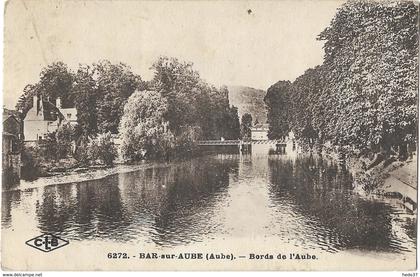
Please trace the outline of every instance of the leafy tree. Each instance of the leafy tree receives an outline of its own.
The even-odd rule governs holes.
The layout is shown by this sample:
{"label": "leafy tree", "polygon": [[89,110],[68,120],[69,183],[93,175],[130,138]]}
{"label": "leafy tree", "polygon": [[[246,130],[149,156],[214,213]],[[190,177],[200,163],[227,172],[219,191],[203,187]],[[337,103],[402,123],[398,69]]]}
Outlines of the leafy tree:
{"label": "leafy tree", "polygon": [[27,113],[31,108],[33,105],[33,97],[40,94],[38,85],[33,85],[29,84],[24,88],[23,93],[19,98],[15,107],[16,110],[19,111],[22,117],[22,121],[25,117]]}
{"label": "leafy tree", "polygon": [[184,126],[177,137],[176,136],[174,140],[175,150],[174,148],[175,153],[179,155],[180,154],[183,156],[188,155],[188,153],[194,150],[196,146],[195,142],[202,136],[201,132],[202,132],[201,128],[198,126]]}
{"label": "leafy tree", "polygon": [[123,113],[123,108],[127,100],[135,91],[144,89],[144,84],[139,75],[137,75],[132,72],[130,67],[122,63],[117,64],[113,64],[105,60],[94,65],[95,76],[97,85],[97,116],[98,132],[103,133],[110,132],[114,134],[118,133],[119,122]]}
{"label": "leafy tree", "polygon": [[56,62],[43,68],[40,74],[40,80],[36,84],[28,85],[25,88],[16,105],[16,110],[21,111],[23,119],[29,110],[33,105],[33,96],[42,96],[44,100],[48,100],[54,104],[56,100],[60,96],[63,107],[73,107],[73,98],[71,92],[73,81],[73,74],[63,62]]}
{"label": "leafy tree", "polygon": [[[296,137],[300,139],[301,143],[312,146],[319,137],[319,130],[314,128],[314,121],[325,121],[322,114],[324,111],[322,102],[320,102],[320,98],[324,85],[324,78],[325,72],[323,66],[318,66],[313,69],[306,70],[304,74],[299,77],[293,82],[292,86],[293,93],[290,94],[290,123]],[[319,127],[321,126],[317,125],[315,126]]]}
{"label": "leafy tree", "polygon": [[41,166],[40,165],[40,150],[38,146],[28,146],[22,145],[21,154],[21,177],[23,180],[27,180],[31,181],[35,179],[39,176]]}
{"label": "leafy tree", "polygon": [[251,114],[247,113],[246,113],[242,115],[241,120],[241,138],[243,139],[247,139],[251,138],[251,129],[253,121],[252,116]]}
{"label": "leafy tree", "polygon": [[416,139],[417,114],[416,105],[417,101],[418,77],[418,6],[411,2],[399,2],[353,1],[345,4],[341,7],[332,21],[330,26],[321,33],[319,39],[325,40],[325,68],[327,73],[325,86],[320,98],[324,106],[324,116],[315,121],[316,128],[322,130],[323,135],[338,144],[351,145],[359,149],[376,149],[378,145],[382,151],[388,155],[392,146],[398,146],[403,156],[406,143]]}
{"label": "leafy tree", "polygon": [[227,139],[239,139],[240,137],[240,125],[237,107],[233,106],[231,106],[228,110],[225,115],[225,122],[222,126],[222,130],[224,131],[224,138]]}
{"label": "leafy tree", "polygon": [[53,103],[55,103],[56,99],[60,97],[61,101],[63,107],[74,107],[73,98],[71,92],[72,87],[74,78],[73,73],[68,69],[67,65],[62,62],[56,62],[49,65],[42,70],[40,74],[40,81],[38,82],[39,90],[44,98],[47,99]]}
{"label": "leafy tree", "polygon": [[55,134],[55,138],[57,145],[56,147],[57,151],[57,155],[58,159],[65,158],[69,157],[72,153],[72,148],[73,144],[72,143],[74,140],[74,128],[69,124],[71,123],[67,123],[60,126],[57,130]]}
{"label": "leafy tree", "polygon": [[122,141],[121,148],[122,153],[125,158],[136,160],[143,159],[146,152],[149,157],[163,157],[167,155],[170,150],[174,148],[174,136],[168,127],[168,123],[164,117],[168,109],[168,101],[156,91],[137,91],[129,98],[124,108],[124,113],[120,123],[119,133]]}
{"label": "leafy tree", "polygon": [[271,139],[278,139],[286,136],[290,130],[289,122],[291,118],[290,112],[291,110],[291,104],[290,97],[292,90],[292,85],[290,81],[280,81],[268,88],[264,101],[266,103],[268,111],[267,115],[268,119],[269,128],[268,137]]}
{"label": "leafy tree", "polygon": [[321,143],[330,141],[341,149],[351,149],[364,152],[369,151],[380,151],[383,158],[388,157],[397,148],[401,159],[407,158],[407,144],[417,140],[417,107],[418,71],[418,6],[411,2],[381,1],[349,1],[340,8],[328,27],[320,34],[318,39],[325,41],[324,49],[325,51],[324,62],[321,66],[308,70],[291,84],[283,81],[278,82],[269,89],[265,100],[268,107],[268,118],[270,125],[269,137],[282,137],[290,126],[301,141],[311,142],[317,140]]}
{"label": "leafy tree", "polygon": [[197,98],[202,90],[202,86],[203,84],[197,71],[192,68],[193,63],[182,62],[175,58],[161,57],[153,64],[152,68],[155,72],[152,82],[153,88],[160,93],[168,101],[168,109],[165,115],[165,119],[169,122],[169,129],[176,135],[182,126],[190,126],[195,125],[198,116],[197,103]]}
{"label": "leafy tree", "polygon": [[57,161],[61,159],[69,157],[72,153],[72,144],[74,137],[74,129],[68,122],[67,124],[63,124],[54,132],[48,133],[44,139],[41,142],[39,146],[39,150],[37,153],[41,159],[47,161],[52,160]]}
{"label": "leafy tree", "polygon": [[98,133],[97,118],[97,86],[94,77],[95,72],[89,65],[80,65],[75,75],[75,81],[72,90],[72,94],[74,99],[75,107],[77,111],[77,123],[75,134],[79,145],[83,142],[81,141],[88,142],[88,137],[93,137]]}
{"label": "leafy tree", "polygon": [[[160,123],[152,128],[156,128],[156,138],[142,132],[147,129],[139,129],[135,136],[141,136],[143,140],[137,149],[133,148],[124,152],[131,158],[138,158],[142,157],[143,150],[148,152],[149,156],[161,156],[166,155],[173,150],[190,149],[194,148],[195,141],[202,139],[213,139],[222,137],[233,139],[240,138],[240,128],[237,108],[229,105],[229,92],[225,86],[219,89],[209,85],[201,79],[197,71],[192,68],[192,63],[181,62],[174,58],[161,57],[152,65],[155,72],[153,80],[146,83],[125,64],[112,64],[107,60],[91,65],[80,65],[75,73],[68,70],[66,65],[61,62],[55,63],[44,68],[41,73],[40,81],[34,85],[28,85],[16,106],[25,114],[32,106],[32,99],[34,95],[42,96],[53,101],[58,97],[62,98],[63,107],[76,106],[78,124],[74,132],[74,138],[76,142],[75,158],[83,164],[88,164],[93,159],[86,153],[92,140],[99,134],[107,133],[116,134],[121,128],[120,120],[125,112],[124,108],[130,96],[136,91],[142,91],[146,87],[155,88],[154,94],[146,93],[145,101],[152,100],[164,103],[164,108],[160,119]],[[137,98],[140,109],[148,109],[141,101]],[[159,134],[161,126],[164,126],[164,132]],[[127,142],[127,149],[134,146]],[[149,120],[143,124],[149,124],[153,125]],[[158,138],[157,135],[161,135],[163,139]],[[134,154],[128,154],[132,149]],[[135,113],[133,109],[129,111]]]}
{"label": "leafy tree", "polygon": [[[240,134],[239,121],[237,114],[237,109],[229,106],[228,90],[226,86],[219,89],[209,85],[201,79],[199,73],[193,69],[193,64],[180,61],[176,58],[160,57],[154,64],[152,68],[155,70],[155,75],[150,85],[165,98],[168,104],[168,109],[164,116],[169,123],[169,128],[175,137],[184,136],[183,131],[193,128],[196,134],[201,134],[201,137],[207,139],[219,139],[220,137],[231,138],[238,138]],[[181,138],[175,141],[183,141]]]}
{"label": "leafy tree", "polygon": [[112,133],[108,132],[103,134],[99,134],[96,138],[91,140],[88,146],[88,153],[90,161],[95,161],[99,160],[103,164],[108,166],[112,166],[117,155],[117,151],[111,134]]}
{"label": "leafy tree", "polygon": [[74,154],[74,158],[78,161],[79,165],[84,166],[88,166],[91,161],[91,154],[89,149],[90,145],[89,146],[91,138],[87,137],[86,140],[83,140],[79,142],[79,144],[75,150]]}
{"label": "leafy tree", "polygon": [[39,150],[39,154],[40,158],[46,161],[50,161],[52,160],[57,161],[60,159],[59,154],[59,150],[57,141],[56,136],[56,132],[52,132],[47,134],[40,144]]}

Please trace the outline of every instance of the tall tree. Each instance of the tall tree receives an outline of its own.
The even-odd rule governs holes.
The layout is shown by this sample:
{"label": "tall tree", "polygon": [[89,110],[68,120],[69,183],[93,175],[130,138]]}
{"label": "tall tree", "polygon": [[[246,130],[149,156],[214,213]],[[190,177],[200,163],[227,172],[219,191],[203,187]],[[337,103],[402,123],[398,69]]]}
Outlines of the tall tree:
{"label": "tall tree", "polygon": [[290,95],[292,91],[292,85],[290,81],[280,81],[268,88],[264,101],[266,103],[268,111],[267,115],[268,119],[269,128],[268,137],[271,139],[277,139],[282,138],[286,136],[290,130],[289,121],[291,117],[290,112],[291,106]]}
{"label": "tall tree", "polygon": [[155,72],[154,77],[150,85],[164,97],[168,103],[168,110],[164,117],[169,123],[169,128],[176,137],[191,137],[191,130],[194,130],[194,137],[199,137],[207,139],[220,139],[220,137],[231,138],[238,138],[240,133],[239,120],[237,114],[237,109],[229,106],[228,90],[226,86],[219,89],[209,85],[201,79],[199,73],[193,69],[193,64],[181,61],[175,58],[161,57],[152,65]]}
{"label": "tall tree", "polygon": [[313,69],[306,70],[304,74],[298,77],[293,83],[293,93],[290,94],[290,124],[297,138],[299,138],[303,144],[312,144],[319,136],[319,130],[314,128],[314,125],[319,126],[315,124],[321,120],[324,121],[322,117],[323,107],[323,103],[319,101],[324,85],[324,78],[325,72],[323,66],[318,66]]}
{"label": "tall tree", "polygon": [[33,85],[29,84],[25,86],[25,87],[22,94],[19,98],[15,107],[16,110],[19,111],[22,116],[22,119],[24,119],[27,113],[33,106],[33,97],[39,95],[40,95],[39,87],[37,84]]}
{"label": "tall tree", "polygon": [[197,114],[198,113],[197,106],[198,98],[203,87],[203,83],[197,71],[193,70],[193,63],[182,62],[175,58],[161,57],[151,66],[155,72],[152,82],[152,86],[168,101],[168,110],[165,118],[168,120],[171,131],[175,134],[182,129],[181,127],[186,125],[190,126],[196,124]]}
{"label": "tall tree", "polygon": [[93,137],[98,133],[97,118],[97,86],[94,77],[94,71],[89,65],[81,65],[75,75],[75,81],[72,89],[72,93],[77,113],[77,124],[75,132],[78,143],[87,142],[89,137]]}
{"label": "tall tree", "polygon": [[40,74],[40,80],[35,84],[31,85],[27,85],[24,89],[23,93],[17,102],[16,109],[22,113],[23,119],[29,110],[33,105],[33,96],[42,96],[44,100],[47,100],[55,104],[56,99],[60,97],[61,101],[63,107],[72,107],[74,104],[71,92],[74,78],[73,74],[63,62],[56,62],[43,68]]}
{"label": "tall tree", "polygon": [[42,96],[53,103],[55,103],[56,99],[60,97],[61,101],[63,107],[74,107],[73,98],[71,92],[72,87],[74,78],[72,71],[68,69],[67,65],[62,62],[56,62],[49,65],[42,70],[40,74],[40,80],[38,84],[40,92],[42,93]]}
{"label": "tall tree", "polygon": [[324,106],[324,118],[329,120],[318,120],[316,129],[321,129],[326,138],[333,139],[335,143],[354,146],[360,149],[380,147],[385,153],[389,153],[391,146],[399,146],[402,151],[406,143],[415,140],[416,136],[417,117],[418,61],[418,6],[411,2],[353,1],[345,4],[341,7],[332,21],[330,26],[321,33],[319,39],[325,40],[325,68],[327,73],[325,86],[320,99]]}
{"label": "tall tree", "polygon": [[145,83],[141,80],[140,76],[133,73],[130,67],[122,63],[117,64],[113,64],[107,60],[103,60],[98,63],[93,65],[95,71],[94,76],[97,88],[97,118],[98,132],[103,133],[110,132],[114,134],[118,133],[119,122],[123,114],[123,108],[128,98],[137,90],[143,90],[145,87]]}
{"label": "tall tree", "polygon": [[252,116],[251,114],[247,113],[246,113],[242,115],[241,120],[241,138],[243,139],[247,139],[251,138],[251,129],[253,121]]}
{"label": "tall tree", "polygon": [[137,91],[129,98],[124,108],[124,113],[121,121],[119,130],[122,141],[121,150],[125,158],[133,159],[143,159],[146,152],[149,157],[154,157],[165,156],[174,146],[174,137],[167,125],[167,122],[164,118],[168,108],[168,103],[158,92],[152,91]]}

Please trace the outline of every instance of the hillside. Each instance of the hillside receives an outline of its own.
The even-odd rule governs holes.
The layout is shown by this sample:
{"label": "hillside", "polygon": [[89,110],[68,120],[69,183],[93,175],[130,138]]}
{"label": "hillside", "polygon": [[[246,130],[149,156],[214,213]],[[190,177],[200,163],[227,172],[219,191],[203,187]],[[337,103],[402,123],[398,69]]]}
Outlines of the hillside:
{"label": "hillside", "polygon": [[264,101],[263,100],[266,94],[265,90],[260,90],[249,87],[241,86],[228,86],[229,92],[229,101],[231,105],[238,107],[239,118],[245,113],[251,113],[254,123],[257,118],[259,123],[266,123],[267,119],[267,113]]}

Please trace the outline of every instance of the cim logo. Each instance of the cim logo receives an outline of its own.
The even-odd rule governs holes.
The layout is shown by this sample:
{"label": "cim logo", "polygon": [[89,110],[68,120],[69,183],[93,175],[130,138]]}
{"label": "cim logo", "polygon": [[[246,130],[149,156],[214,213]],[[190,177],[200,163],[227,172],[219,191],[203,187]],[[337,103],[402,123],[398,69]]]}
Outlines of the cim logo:
{"label": "cim logo", "polygon": [[69,244],[69,241],[67,241],[51,234],[43,234],[27,241],[26,242],[27,245],[37,249],[44,252],[49,252],[55,250],[68,244]]}

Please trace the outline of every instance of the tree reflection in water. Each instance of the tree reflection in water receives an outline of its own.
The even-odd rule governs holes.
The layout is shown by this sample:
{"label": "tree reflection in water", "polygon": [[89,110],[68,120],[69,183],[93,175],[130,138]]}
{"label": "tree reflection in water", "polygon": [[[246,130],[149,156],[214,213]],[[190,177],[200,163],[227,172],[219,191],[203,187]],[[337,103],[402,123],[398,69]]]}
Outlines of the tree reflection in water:
{"label": "tree reflection in water", "polygon": [[43,194],[42,201],[37,210],[39,222],[39,228],[44,232],[51,232],[75,239],[97,238],[124,241],[136,239],[142,236],[149,239],[157,244],[168,245],[184,244],[199,239],[203,234],[211,232],[214,226],[206,223],[214,211],[214,207],[222,202],[229,183],[229,175],[237,172],[237,162],[231,160],[210,164],[201,160],[169,166],[154,167],[143,170],[115,175],[103,179],[74,184],[46,187]]}
{"label": "tree reflection in water", "polygon": [[[329,251],[335,251],[340,249],[359,248],[373,250],[399,251],[405,249],[394,235],[392,231],[392,215],[396,213],[391,206],[383,202],[364,199],[352,192],[352,177],[348,171],[320,157],[306,156],[295,160],[275,159],[269,161],[271,181],[270,190],[274,202],[292,201],[299,213],[314,220],[315,224],[320,224],[330,230],[323,236],[313,236],[317,239],[325,241]],[[317,233],[316,227],[312,232]]]}
{"label": "tree reflection in water", "polygon": [[197,242],[222,241],[255,236],[302,249],[320,249],[331,252],[355,248],[382,251],[415,251],[416,220],[401,209],[381,200],[367,199],[352,192],[352,177],[347,171],[328,161],[317,157],[300,156],[292,160],[286,156],[220,155],[199,158],[188,161],[169,164],[160,164],[132,172],[113,175],[99,180],[35,188],[22,191],[5,191],[2,195],[2,228],[27,232],[29,237],[38,232],[53,233],[71,240],[93,240],[126,242],[171,247]]}

